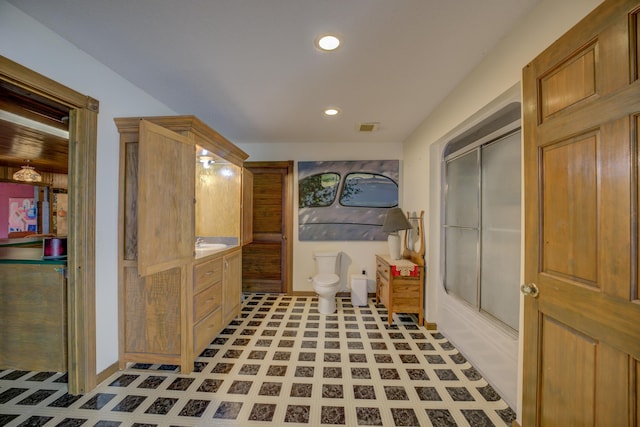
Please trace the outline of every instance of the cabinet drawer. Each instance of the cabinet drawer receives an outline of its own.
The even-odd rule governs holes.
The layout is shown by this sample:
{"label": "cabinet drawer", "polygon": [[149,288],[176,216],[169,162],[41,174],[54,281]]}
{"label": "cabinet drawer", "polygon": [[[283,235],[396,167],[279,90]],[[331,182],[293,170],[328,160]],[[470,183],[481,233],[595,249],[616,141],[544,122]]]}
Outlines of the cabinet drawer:
{"label": "cabinet drawer", "polygon": [[389,272],[390,268],[388,264],[385,263],[378,260],[377,265],[377,273],[381,276],[385,278],[389,278]]}
{"label": "cabinet drawer", "polygon": [[200,292],[194,296],[193,312],[194,314],[193,318],[195,323],[197,322],[209,313],[220,306],[221,302],[221,283],[217,283]]}
{"label": "cabinet drawer", "polygon": [[217,335],[221,329],[222,325],[222,311],[220,307],[203,319],[194,326],[193,337],[193,344],[194,356],[197,357],[207,345],[209,345]]}
{"label": "cabinet drawer", "polygon": [[418,277],[404,276],[394,276],[394,284],[398,284],[402,286],[409,287],[413,287],[418,288],[420,284],[420,278]]}
{"label": "cabinet drawer", "polygon": [[407,298],[403,296],[399,298],[394,297],[393,310],[394,312],[405,313],[417,313],[420,309],[420,305],[421,301],[417,298]]}
{"label": "cabinet drawer", "polygon": [[195,266],[194,277],[194,294],[196,294],[213,283],[221,281],[222,277],[222,258],[220,257],[202,263]]}
{"label": "cabinet drawer", "polygon": [[394,296],[399,296],[407,298],[416,298],[416,299],[420,297],[420,290],[418,286],[413,284],[409,285],[405,284],[399,284],[394,280],[393,292]]}

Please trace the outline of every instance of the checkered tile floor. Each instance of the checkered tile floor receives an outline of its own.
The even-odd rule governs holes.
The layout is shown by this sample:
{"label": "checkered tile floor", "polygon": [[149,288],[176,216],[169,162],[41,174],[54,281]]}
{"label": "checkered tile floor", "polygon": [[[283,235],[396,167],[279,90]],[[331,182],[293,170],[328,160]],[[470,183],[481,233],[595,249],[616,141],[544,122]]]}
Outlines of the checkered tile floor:
{"label": "checkered tile floor", "polygon": [[417,326],[413,316],[394,316],[394,325],[388,326],[386,309],[371,302],[365,307],[352,307],[349,298],[339,298],[336,315],[322,315],[317,312],[317,298],[254,294],[246,296],[241,316],[228,325],[198,358],[193,374],[182,375],[176,366],[138,364],[115,374],[90,394],[74,397],[66,393],[66,376],[59,373],[0,370],[0,425],[17,426],[276,426],[508,426],[516,415],[493,389],[442,334]]}

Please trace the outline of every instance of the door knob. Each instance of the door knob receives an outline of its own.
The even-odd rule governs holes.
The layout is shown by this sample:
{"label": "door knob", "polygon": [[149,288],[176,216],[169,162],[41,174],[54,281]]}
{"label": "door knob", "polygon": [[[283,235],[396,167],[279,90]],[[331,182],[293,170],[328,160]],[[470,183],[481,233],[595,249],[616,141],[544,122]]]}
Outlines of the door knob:
{"label": "door knob", "polygon": [[534,283],[529,283],[525,284],[522,284],[520,287],[521,292],[526,296],[530,296],[534,298],[536,298],[539,294],[539,290],[536,284]]}

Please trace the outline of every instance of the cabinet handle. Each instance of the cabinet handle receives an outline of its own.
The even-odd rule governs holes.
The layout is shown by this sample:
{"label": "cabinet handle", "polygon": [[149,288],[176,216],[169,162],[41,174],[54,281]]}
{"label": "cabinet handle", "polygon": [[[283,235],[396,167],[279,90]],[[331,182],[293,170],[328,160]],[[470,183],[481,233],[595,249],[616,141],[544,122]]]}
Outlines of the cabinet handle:
{"label": "cabinet handle", "polygon": [[65,267],[56,267],[55,266],[54,271],[62,275],[66,278],[66,274],[67,270]]}

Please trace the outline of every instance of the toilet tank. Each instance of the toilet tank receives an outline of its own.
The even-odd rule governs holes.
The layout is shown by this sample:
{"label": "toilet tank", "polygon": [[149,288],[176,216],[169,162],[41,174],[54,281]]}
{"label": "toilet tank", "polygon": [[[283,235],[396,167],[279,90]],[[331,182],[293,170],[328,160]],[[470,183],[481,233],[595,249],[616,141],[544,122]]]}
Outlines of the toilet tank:
{"label": "toilet tank", "polygon": [[338,274],[339,270],[339,264],[340,252],[314,252],[314,258],[316,266],[316,274]]}

